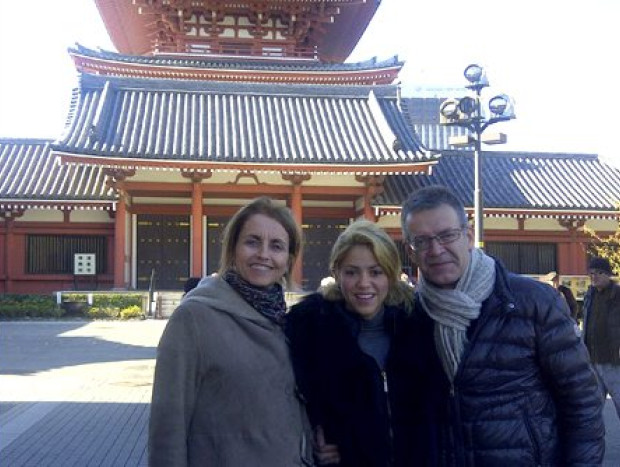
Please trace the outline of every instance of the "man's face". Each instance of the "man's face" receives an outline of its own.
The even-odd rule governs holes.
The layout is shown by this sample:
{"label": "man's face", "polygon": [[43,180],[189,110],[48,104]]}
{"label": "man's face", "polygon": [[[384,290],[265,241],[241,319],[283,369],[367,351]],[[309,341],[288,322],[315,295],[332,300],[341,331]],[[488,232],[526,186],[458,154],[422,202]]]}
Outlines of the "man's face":
{"label": "man's face", "polygon": [[[470,254],[474,241],[471,229],[462,226],[456,211],[448,205],[444,204],[436,208],[409,214],[406,220],[406,224],[410,239],[416,238],[421,241],[421,247],[410,247],[414,258],[425,280],[441,288],[453,288],[464,273],[470,260]],[[429,239],[438,236],[443,237],[442,243],[436,238]],[[450,241],[446,242],[447,237]]]}
{"label": "man's face", "polygon": [[600,270],[596,269],[590,269],[588,272],[589,278],[590,276],[592,286],[599,290],[606,288],[609,284],[612,278],[604,272]]}

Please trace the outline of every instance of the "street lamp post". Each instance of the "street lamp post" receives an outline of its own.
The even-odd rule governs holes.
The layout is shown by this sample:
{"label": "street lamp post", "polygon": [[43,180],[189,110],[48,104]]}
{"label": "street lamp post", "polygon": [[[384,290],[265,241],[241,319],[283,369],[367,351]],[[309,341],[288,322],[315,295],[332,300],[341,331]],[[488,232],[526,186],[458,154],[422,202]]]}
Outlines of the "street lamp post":
{"label": "street lamp post", "polygon": [[474,150],[474,233],[475,245],[479,248],[483,248],[484,244],[483,237],[483,200],[481,143],[496,144],[506,142],[506,137],[502,134],[496,139],[483,140],[483,132],[491,125],[498,122],[510,120],[515,118],[513,102],[511,98],[504,94],[496,95],[488,101],[486,107],[483,104],[482,89],[488,87],[489,83],[483,68],[473,63],[465,69],[464,75],[469,84],[465,87],[473,91],[473,96],[468,96],[456,99],[447,99],[440,105],[440,125],[457,125],[465,128],[469,131],[465,145],[473,144]]}

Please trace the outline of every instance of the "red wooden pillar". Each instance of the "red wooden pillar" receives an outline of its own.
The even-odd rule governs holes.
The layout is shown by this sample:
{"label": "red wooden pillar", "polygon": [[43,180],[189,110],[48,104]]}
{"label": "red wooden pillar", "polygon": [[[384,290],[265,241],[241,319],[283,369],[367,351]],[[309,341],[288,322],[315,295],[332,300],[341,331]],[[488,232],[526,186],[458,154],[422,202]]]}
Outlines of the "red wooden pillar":
{"label": "red wooden pillar", "polygon": [[125,288],[126,286],[125,274],[126,250],[126,221],[127,211],[125,195],[121,189],[117,205],[115,223],[114,263],[114,288]]}
{"label": "red wooden pillar", "polygon": [[574,240],[571,244],[570,253],[570,257],[573,258],[570,274],[574,274],[581,275],[586,274],[588,269],[587,258],[587,250],[588,242],[583,240],[577,235]]}
{"label": "red wooden pillar", "polygon": [[[296,222],[301,228],[303,216],[302,209],[302,202],[301,183],[293,183],[293,191],[291,197],[291,211]],[[303,251],[302,249],[293,267],[292,274],[292,279],[294,283],[301,284],[303,277]]]}
{"label": "red wooden pillar", "polygon": [[569,242],[565,243],[560,243],[558,247],[558,270],[560,274],[585,274],[586,251],[585,246],[582,242],[580,231],[583,227],[586,221],[571,219],[560,219],[559,224],[567,230]]}
{"label": "red wooden pillar", "polygon": [[189,179],[192,183],[192,200],[191,215],[192,219],[191,224],[192,239],[191,252],[191,265],[190,276],[195,277],[203,277],[203,232],[202,227],[203,205],[203,198],[202,181],[212,176],[212,170],[201,171],[195,170],[182,170],[181,175],[185,178]]}
{"label": "red wooden pillar", "polygon": [[368,220],[374,222],[376,219],[374,212],[372,208],[371,203],[373,196],[373,187],[369,186],[366,189],[366,193],[364,197],[363,213],[363,217]]}
{"label": "red wooden pillar", "polygon": [[559,274],[574,274],[572,264],[573,262],[571,256],[571,242],[559,242],[557,245],[558,258],[557,259],[557,270]]}
{"label": "red wooden pillar", "polygon": [[192,234],[191,256],[192,260],[191,275],[193,277],[203,277],[203,272],[202,268],[203,264],[203,241],[202,218],[203,211],[202,200],[202,184],[199,182],[193,182],[192,187],[192,220],[191,224]]}
{"label": "red wooden pillar", "polygon": [[5,221],[5,284],[4,293],[11,293],[15,292],[13,289],[14,284],[13,279],[19,272],[18,265],[21,260],[17,258],[17,254],[18,247],[14,232],[15,226],[15,219],[22,216],[24,212],[23,208],[15,211],[10,210],[5,212],[0,213],[0,215],[4,215]]}
{"label": "red wooden pillar", "polygon": [[356,180],[365,184],[365,193],[363,199],[362,216],[369,221],[376,222],[376,217],[371,204],[374,197],[383,192],[383,183],[386,176],[378,175],[357,175]]}
{"label": "red wooden pillar", "polygon": [[128,242],[127,227],[127,194],[125,191],[123,182],[127,177],[131,177],[135,175],[135,169],[104,169],[104,173],[108,178],[107,183],[118,192],[119,198],[116,207],[114,238],[114,288],[125,289],[128,287],[128,278],[126,274],[127,258],[126,250]]}
{"label": "red wooden pillar", "polygon": [[[303,217],[302,198],[302,183],[305,181],[310,180],[311,176],[308,174],[282,174],[283,179],[291,182],[292,188],[292,192],[290,198],[290,208],[294,218],[301,230],[302,228]],[[291,275],[292,281],[296,284],[301,285],[303,278],[303,249],[299,255],[293,267]]]}
{"label": "red wooden pillar", "polygon": [[5,218],[6,231],[5,240],[5,293],[13,293],[13,282],[12,280],[14,264],[13,255],[16,249],[14,235],[14,226],[15,218],[11,216]]}

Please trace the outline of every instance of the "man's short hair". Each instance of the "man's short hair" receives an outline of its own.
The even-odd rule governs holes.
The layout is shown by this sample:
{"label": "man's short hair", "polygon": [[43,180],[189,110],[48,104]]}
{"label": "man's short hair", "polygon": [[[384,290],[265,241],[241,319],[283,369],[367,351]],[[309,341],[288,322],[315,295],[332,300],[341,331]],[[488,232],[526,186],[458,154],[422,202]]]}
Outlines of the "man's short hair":
{"label": "man's short hair", "polygon": [[593,257],[589,263],[589,270],[598,270],[604,273],[609,276],[613,276],[612,268],[608,259],[601,257]]}
{"label": "man's short hair", "polygon": [[407,228],[407,218],[410,214],[437,208],[443,205],[447,205],[453,208],[456,212],[462,226],[468,225],[467,215],[463,204],[452,190],[444,186],[437,185],[421,188],[410,194],[403,204],[401,211],[401,226],[403,234],[403,238],[407,241],[411,241],[410,234]]}

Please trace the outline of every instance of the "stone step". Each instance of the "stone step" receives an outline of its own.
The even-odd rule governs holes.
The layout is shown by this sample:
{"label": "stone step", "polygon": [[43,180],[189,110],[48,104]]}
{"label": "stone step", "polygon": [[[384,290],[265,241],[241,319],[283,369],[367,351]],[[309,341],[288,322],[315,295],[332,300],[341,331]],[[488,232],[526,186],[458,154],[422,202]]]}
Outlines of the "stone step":
{"label": "stone step", "polygon": [[183,296],[183,291],[159,291],[154,293],[154,302],[153,307],[156,317],[166,319],[170,317],[179,304]]}

